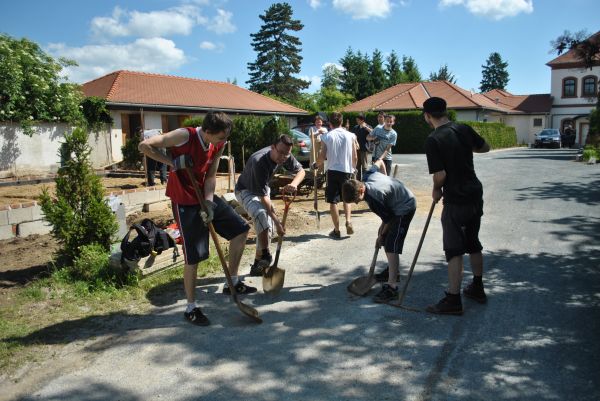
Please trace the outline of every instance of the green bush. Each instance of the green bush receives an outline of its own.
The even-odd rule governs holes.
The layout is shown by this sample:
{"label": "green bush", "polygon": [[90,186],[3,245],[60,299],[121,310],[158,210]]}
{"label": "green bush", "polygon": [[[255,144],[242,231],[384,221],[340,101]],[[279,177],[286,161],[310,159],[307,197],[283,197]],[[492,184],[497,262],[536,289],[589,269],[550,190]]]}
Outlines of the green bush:
{"label": "green bush", "polygon": [[201,127],[203,122],[203,118],[201,117],[192,117],[185,119],[182,123],[182,127]]}
{"label": "green bush", "polygon": [[596,158],[596,160],[600,160],[600,148],[592,146],[593,145],[587,145],[584,147],[583,156],[583,160],[588,162],[591,157]]}
{"label": "green bush", "polygon": [[138,149],[139,144],[141,141],[140,135],[135,134],[127,140],[125,145],[121,147],[123,157],[122,166],[126,169],[136,170],[140,170],[142,166],[143,162],[143,155]]}
{"label": "green bush", "polygon": [[272,117],[238,116],[233,119],[233,125],[232,134],[230,138],[231,142],[232,154],[236,162],[236,170],[241,171],[244,167],[244,162],[248,160],[249,156],[260,149],[270,145],[280,134],[289,134],[289,128],[285,120],[276,116]]}
{"label": "green bush", "polygon": [[79,279],[90,282],[95,280],[96,278],[105,279],[110,279],[113,275],[110,270],[109,263],[109,258],[110,254],[101,245],[93,243],[94,244],[84,245],[80,249],[79,255],[74,259],[72,268],[70,273],[73,278]]}
{"label": "green bush", "polygon": [[82,246],[95,243],[101,246],[108,251],[118,227],[115,217],[104,198],[104,189],[99,177],[93,171],[89,158],[91,149],[87,142],[88,134],[83,128],[76,128],[73,132],[65,135],[65,141],[60,148],[59,155],[64,164],[58,171],[56,179],[56,198],[51,198],[47,188],[43,188],[39,201],[46,220],[52,224],[52,234],[60,243],[59,255],[66,265],[70,265],[79,255]]}
{"label": "green bush", "polygon": [[492,122],[484,122],[462,121],[461,123],[469,125],[480,135],[486,140],[492,149],[499,149],[503,148],[514,147],[518,145],[516,131],[514,127],[508,126],[502,123]]}

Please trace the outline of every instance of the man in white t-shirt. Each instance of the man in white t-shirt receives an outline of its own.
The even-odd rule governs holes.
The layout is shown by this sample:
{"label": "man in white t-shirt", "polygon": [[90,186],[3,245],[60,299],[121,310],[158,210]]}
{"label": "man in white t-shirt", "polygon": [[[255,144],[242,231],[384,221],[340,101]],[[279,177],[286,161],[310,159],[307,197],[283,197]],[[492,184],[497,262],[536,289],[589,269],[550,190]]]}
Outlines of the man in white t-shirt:
{"label": "man in white t-shirt", "polygon": [[[355,136],[350,132],[342,128],[343,118],[342,114],[338,112],[334,112],[330,117],[330,122],[333,129],[325,134],[321,136],[321,147],[317,162],[319,168],[323,169],[326,158],[328,162],[327,177],[326,200],[330,205],[330,212],[334,226],[333,230],[329,235],[333,238],[340,238],[341,236],[339,225],[339,213],[337,204],[341,198],[341,189],[344,182],[352,177],[357,161],[357,152]],[[347,234],[351,235],[354,233],[351,221],[351,204],[344,202],[344,208]]]}

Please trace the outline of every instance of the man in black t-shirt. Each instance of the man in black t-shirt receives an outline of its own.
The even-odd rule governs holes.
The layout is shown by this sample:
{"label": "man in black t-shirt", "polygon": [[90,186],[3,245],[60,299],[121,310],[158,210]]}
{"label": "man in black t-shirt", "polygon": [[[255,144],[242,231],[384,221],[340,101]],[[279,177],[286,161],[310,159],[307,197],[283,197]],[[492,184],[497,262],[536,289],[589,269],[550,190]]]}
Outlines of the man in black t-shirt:
{"label": "man in black t-shirt", "polygon": [[358,124],[353,127],[352,132],[356,135],[359,146],[358,153],[358,159],[356,168],[357,172],[357,179],[362,180],[363,173],[368,169],[368,154],[366,144],[367,146],[367,137],[373,129],[365,122],[365,116],[361,112],[356,118],[356,123]]}
{"label": "man in black t-shirt", "polygon": [[433,186],[432,195],[433,201],[437,202],[443,197],[442,225],[443,231],[443,244],[448,267],[449,285],[445,297],[436,304],[427,307],[428,312],[440,314],[463,314],[460,291],[463,267],[463,255],[468,252],[474,279],[463,291],[463,295],[484,304],[487,300],[482,281],[483,267],[482,246],[478,237],[483,207],[483,192],[482,185],[475,173],[473,162],[473,152],[484,153],[489,151],[489,145],[469,126],[452,122],[448,119],[445,100],[434,96],[423,103],[424,119],[434,130],[428,137],[425,144],[429,173],[433,175]]}

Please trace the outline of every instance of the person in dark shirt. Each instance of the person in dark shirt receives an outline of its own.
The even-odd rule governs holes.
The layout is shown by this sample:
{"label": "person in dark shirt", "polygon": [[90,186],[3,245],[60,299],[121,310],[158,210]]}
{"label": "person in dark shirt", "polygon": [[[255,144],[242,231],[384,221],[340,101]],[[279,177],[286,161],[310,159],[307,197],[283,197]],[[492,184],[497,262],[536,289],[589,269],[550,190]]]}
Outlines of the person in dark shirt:
{"label": "person in dark shirt", "polygon": [[425,144],[429,173],[433,175],[433,186],[432,195],[433,201],[437,202],[443,197],[442,225],[443,233],[443,244],[448,267],[449,286],[445,297],[436,304],[426,307],[429,313],[461,315],[463,311],[460,292],[463,268],[463,255],[468,252],[474,280],[463,290],[463,295],[484,304],[487,299],[482,282],[483,268],[482,246],[478,237],[483,209],[483,187],[476,175],[473,163],[473,152],[484,153],[489,151],[489,145],[468,125],[454,123],[448,119],[445,99],[433,97],[426,100],[423,104],[424,119],[434,130],[428,137]]}
{"label": "person in dark shirt", "polygon": [[369,153],[367,150],[367,137],[373,129],[366,123],[364,114],[360,113],[356,118],[356,124],[351,131],[356,135],[359,147],[358,152],[358,159],[356,168],[357,172],[357,179],[362,180],[363,173],[368,169],[369,163],[368,157]]}
{"label": "person in dark shirt", "polygon": [[[342,187],[342,199],[348,203],[357,203],[363,200],[367,203],[370,209],[381,218],[376,247],[384,246],[388,263],[385,275],[385,281],[380,292],[374,296],[374,301],[378,303],[386,303],[398,298],[399,256],[402,252],[405,239],[412,219],[416,210],[416,200],[413,194],[402,182],[383,173],[385,169],[383,160],[377,160],[370,169],[365,171],[362,182],[354,179],[346,181]],[[383,275],[380,273],[375,277],[379,279]]]}
{"label": "person in dark shirt", "polygon": [[248,160],[236,184],[235,191],[236,198],[253,220],[257,237],[255,259],[250,271],[250,276],[261,276],[266,268],[270,266],[272,258],[269,248],[273,223],[279,236],[284,235],[285,230],[277,216],[271,202],[269,182],[278,166],[282,166],[287,170],[296,174],[293,180],[283,188],[283,192],[295,194],[299,185],[304,178],[305,172],[301,165],[291,153],[293,144],[292,139],[286,135],[281,135],[271,146],[258,150]]}

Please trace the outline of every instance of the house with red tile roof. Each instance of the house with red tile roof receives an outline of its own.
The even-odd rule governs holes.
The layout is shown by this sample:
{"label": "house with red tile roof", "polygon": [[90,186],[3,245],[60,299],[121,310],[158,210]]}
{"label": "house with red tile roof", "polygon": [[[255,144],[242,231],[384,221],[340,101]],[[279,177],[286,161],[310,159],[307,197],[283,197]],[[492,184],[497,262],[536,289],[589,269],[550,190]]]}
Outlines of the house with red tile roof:
{"label": "house with red tile roof", "polygon": [[265,116],[276,115],[287,119],[289,126],[296,126],[298,116],[308,115],[306,111],[248,90],[233,84],[220,82],[157,74],[119,70],[82,84],[84,95],[104,98],[114,121],[111,134],[112,146],[112,157],[115,162],[122,160],[121,147],[131,135],[134,135],[138,126],[147,129],[160,129],[164,132],[179,128],[184,119],[201,116],[210,111],[222,111],[230,115],[261,115]]}
{"label": "house with red tile roof", "polygon": [[[592,68],[587,68],[578,56],[575,49],[571,49],[545,64],[551,68],[551,94],[553,98],[551,113],[551,127],[562,130],[569,125],[576,131],[576,143],[585,144],[589,128],[589,115],[595,106],[599,89],[600,69],[600,55],[594,56]],[[600,31],[587,38],[592,42],[600,43]]]}
{"label": "house with red tile roof", "polygon": [[533,135],[548,126],[552,101],[550,95],[546,94],[536,95],[513,95],[505,91],[493,91],[483,94],[473,93],[447,81],[435,81],[431,82],[405,83],[396,85],[373,95],[346,106],[343,111],[363,112],[368,111],[398,111],[421,110],[424,101],[431,97],[440,97],[445,99],[449,109],[456,111],[458,121],[468,121],[501,122],[516,128],[518,143],[533,143]]}

